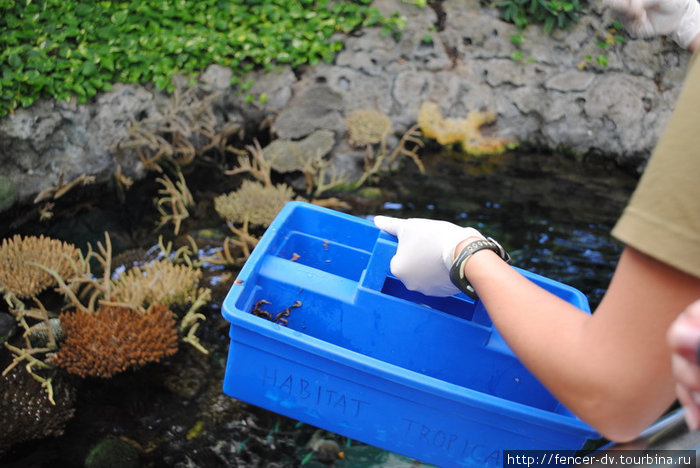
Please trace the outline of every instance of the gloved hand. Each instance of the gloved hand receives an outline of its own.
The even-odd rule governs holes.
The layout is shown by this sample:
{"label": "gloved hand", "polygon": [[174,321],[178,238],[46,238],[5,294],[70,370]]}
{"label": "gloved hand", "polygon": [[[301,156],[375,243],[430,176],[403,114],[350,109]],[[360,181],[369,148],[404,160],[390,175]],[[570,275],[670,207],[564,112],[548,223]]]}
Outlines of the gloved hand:
{"label": "gloved hand", "polygon": [[619,14],[629,32],[642,37],[649,37],[657,35],[670,35],[677,44],[686,49],[700,32],[700,6],[697,0],[604,0],[604,2]]}
{"label": "gloved hand", "polygon": [[407,288],[430,296],[448,296],[458,293],[459,289],[452,283],[449,277],[449,270],[454,259],[454,252],[457,245],[462,241],[470,237],[485,238],[476,229],[461,227],[445,221],[415,218],[409,219],[404,219],[382,216],[376,216],[373,221],[377,227],[397,237],[399,241],[397,251],[391,262],[391,272],[402,281]]}

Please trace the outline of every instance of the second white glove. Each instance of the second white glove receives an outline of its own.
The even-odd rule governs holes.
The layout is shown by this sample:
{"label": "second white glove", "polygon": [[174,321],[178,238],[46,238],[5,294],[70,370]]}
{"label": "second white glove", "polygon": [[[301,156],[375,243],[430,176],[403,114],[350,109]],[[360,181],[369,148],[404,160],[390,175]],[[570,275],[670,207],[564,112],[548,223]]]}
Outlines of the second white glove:
{"label": "second white glove", "polygon": [[686,50],[693,40],[700,32],[700,5],[697,0],[604,0],[606,4],[621,15],[629,32],[642,37],[649,37],[659,35],[670,35],[674,41]]}

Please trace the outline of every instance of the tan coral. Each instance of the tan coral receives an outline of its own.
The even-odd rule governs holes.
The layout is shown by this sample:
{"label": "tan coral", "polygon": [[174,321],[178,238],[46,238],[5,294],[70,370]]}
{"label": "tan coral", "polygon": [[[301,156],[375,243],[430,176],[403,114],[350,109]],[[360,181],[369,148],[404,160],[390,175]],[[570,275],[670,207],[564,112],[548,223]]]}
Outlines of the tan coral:
{"label": "tan coral", "polygon": [[158,260],[128,270],[112,282],[112,300],[121,303],[130,305],[135,308],[146,307],[152,304],[163,304],[170,307],[175,304],[182,305],[192,302],[196,298],[199,281],[201,277],[201,271],[185,265],[176,265],[166,260]]}
{"label": "tan coral", "polygon": [[91,376],[107,378],[131,368],[137,368],[151,362],[157,362],[177,351],[178,335],[176,329],[176,322],[173,314],[165,305],[153,305],[143,313],[124,307],[103,306],[96,312],[77,311],[70,313],[62,313],[60,319],[67,337],[56,354],[51,358],[51,363],[81,377]]}
{"label": "tan coral", "polygon": [[228,222],[242,223],[246,221],[252,225],[268,226],[286,203],[292,199],[293,195],[292,189],[284,184],[268,187],[256,182],[245,180],[237,191],[218,196],[215,200],[215,208],[219,215]]}
{"label": "tan coral", "polygon": [[459,143],[465,152],[473,155],[494,154],[502,153],[508,148],[510,143],[507,139],[487,138],[481,134],[480,127],[494,121],[496,117],[492,112],[471,111],[465,119],[444,119],[437,104],[433,102],[424,102],[419,112],[418,123],[424,136],[435,140],[442,145],[447,145]]}
{"label": "tan coral", "polygon": [[347,117],[346,124],[348,131],[350,144],[354,146],[363,146],[381,143],[392,130],[392,124],[390,119],[384,114],[378,111],[367,109],[361,109],[355,111]]}
{"label": "tan coral", "polygon": [[69,243],[43,236],[25,236],[16,235],[9,239],[4,239],[0,247],[0,285],[4,285],[9,292],[20,298],[27,298],[38,294],[47,288],[58,285],[55,278],[48,272],[32,264],[33,263],[39,264],[54,272],[60,277],[67,281],[79,272],[75,271],[80,268],[80,251]]}

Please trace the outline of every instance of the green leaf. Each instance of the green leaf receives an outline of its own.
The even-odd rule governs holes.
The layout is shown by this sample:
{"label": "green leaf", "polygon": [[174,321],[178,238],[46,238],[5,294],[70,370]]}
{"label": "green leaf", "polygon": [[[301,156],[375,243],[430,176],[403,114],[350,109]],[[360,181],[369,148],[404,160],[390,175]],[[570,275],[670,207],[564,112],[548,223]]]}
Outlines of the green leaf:
{"label": "green leaf", "polygon": [[86,96],[86,92],[84,87],[81,84],[77,83],[72,86],[72,90],[77,94],[80,96]]}
{"label": "green leaf", "polygon": [[120,10],[122,11],[118,11],[111,15],[110,20],[110,21],[116,25],[120,25],[124,24],[129,14],[127,10]]}
{"label": "green leaf", "polygon": [[81,74],[87,77],[94,76],[97,71],[97,67],[95,63],[91,61],[85,61],[82,67]]}
{"label": "green leaf", "polygon": [[27,108],[31,106],[34,102],[35,98],[31,96],[24,96],[20,98],[20,103],[22,107]]}
{"label": "green leaf", "polygon": [[114,71],[115,70],[115,66],[113,57],[109,55],[105,55],[100,58],[100,64],[105,68],[110,71]]}
{"label": "green leaf", "polygon": [[544,24],[543,29],[546,34],[550,34],[553,30],[556,23],[555,24],[555,19],[554,17],[550,17],[546,19]]}
{"label": "green leaf", "polygon": [[91,16],[93,12],[93,8],[89,5],[83,3],[79,3],[75,8],[74,11],[76,15],[83,17],[87,17]]}
{"label": "green leaf", "polygon": [[20,69],[22,66],[22,61],[19,56],[15,55],[11,55],[8,57],[8,61],[11,66],[16,69]]}

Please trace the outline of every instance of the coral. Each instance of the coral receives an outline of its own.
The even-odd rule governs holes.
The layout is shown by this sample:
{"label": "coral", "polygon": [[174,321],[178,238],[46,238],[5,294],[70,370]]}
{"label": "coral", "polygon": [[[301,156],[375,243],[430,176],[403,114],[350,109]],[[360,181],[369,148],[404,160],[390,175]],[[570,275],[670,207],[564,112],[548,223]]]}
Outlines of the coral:
{"label": "coral", "polygon": [[178,236],[182,221],[189,217],[188,207],[194,206],[195,202],[187,186],[182,172],[178,171],[178,181],[174,183],[168,176],[156,179],[163,187],[157,191],[161,195],[156,202],[156,206],[161,216],[158,227],[159,228],[172,221],[174,225],[174,234]]}
{"label": "coral", "polygon": [[58,436],[62,434],[66,423],[74,414],[74,407],[76,393],[74,388],[58,375],[52,376],[54,405],[40,383],[21,367],[15,367],[0,378],[0,413],[3,421],[0,425],[0,455],[12,445],[26,441],[49,436]]}
{"label": "coral", "polygon": [[45,289],[58,284],[55,278],[44,269],[39,268],[32,264],[38,264],[53,271],[61,278],[68,279],[76,275],[81,267],[80,259],[81,259],[80,251],[72,245],[58,240],[43,236],[25,236],[16,235],[9,239],[4,239],[0,248],[0,291],[4,287],[8,292],[19,298],[27,298],[37,295]]}
{"label": "coral", "polygon": [[139,308],[153,304],[162,304],[166,306],[177,304],[182,305],[193,301],[197,294],[197,289],[201,275],[201,271],[185,265],[176,265],[166,260],[157,260],[128,270],[113,281],[111,288],[112,300],[135,308]]}
{"label": "coral", "polygon": [[212,103],[219,97],[219,93],[210,93],[203,90],[201,86],[196,85],[191,87],[177,86],[166,103],[153,116],[137,121],[132,121],[127,137],[111,148],[112,151],[135,151],[145,169],[161,172],[165,169],[189,164],[199,155],[210,149],[219,147],[227,136],[239,130],[239,126],[231,125],[218,132]]}
{"label": "coral", "polygon": [[256,139],[253,145],[246,146],[246,150],[238,156],[238,167],[223,172],[228,175],[248,174],[263,183],[265,187],[273,187],[271,176],[271,162],[266,159],[262,148]]}
{"label": "coral", "polygon": [[480,131],[481,126],[495,121],[495,114],[489,112],[471,111],[465,119],[444,119],[437,104],[432,102],[425,102],[419,111],[418,124],[424,136],[435,140],[442,145],[447,145],[459,143],[465,152],[472,155],[495,154],[501,153],[509,148],[509,141],[505,139],[488,138],[483,136]]}
{"label": "coral", "polygon": [[80,175],[69,183],[65,183],[63,179],[63,174],[60,174],[57,185],[43,190],[35,197],[34,202],[35,204],[47,199],[52,199],[56,200],[78,185],[87,185],[95,182],[95,176]]}
{"label": "coral", "polygon": [[[352,187],[356,189],[362,185],[371,177],[378,173],[384,164],[392,164],[398,157],[405,156],[411,159],[416,165],[421,173],[425,172],[424,166],[417,153],[418,149],[423,147],[423,143],[420,139],[421,134],[418,129],[418,125],[414,125],[404,133],[396,147],[389,153],[386,147],[386,141],[383,139],[376,153],[373,150],[371,145],[367,145],[367,154],[365,157],[363,173],[360,178],[353,183]],[[408,144],[412,144],[411,148]]]}
{"label": "coral", "polygon": [[348,130],[350,144],[354,146],[364,146],[374,144],[382,143],[392,130],[392,124],[390,119],[384,114],[375,110],[365,109],[361,109],[355,111],[346,118],[346,126]]}
{"label": "coral", "polygon": [[285,184],[267,187],[255,182],[246,180],[237,191],[218,196],[215,200],[215,208],[218,214],[228,222],[237,223],[245,223],[246,221],[252,225],[268,226],[286,203],[293,198],[293,190]]}
{"label": "coral", "polygon": [[103,306],[95,313],[80,311],[62,313],[60,319],[66,335],[66,339],[51,360],[51,363],[81,377],[92,376],[107,378],[133,367],[139,367],[151,362],[157,362],[177,351],[178,335],[176,329],[176,322],[172,312],[165,305],[153,305],[142,313],[125,307]]}

